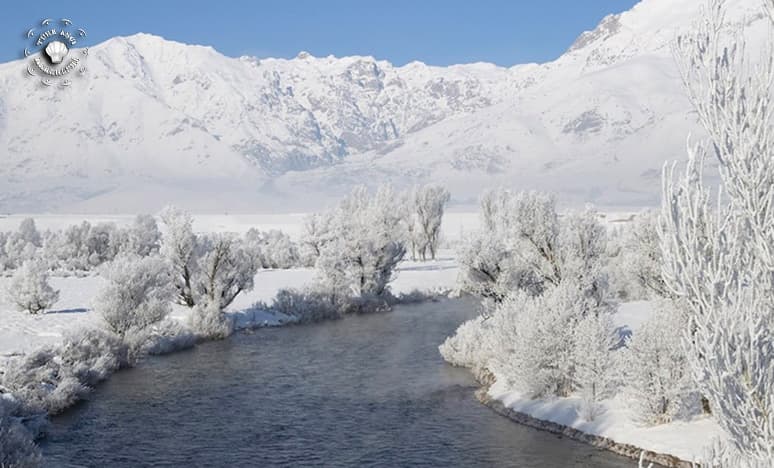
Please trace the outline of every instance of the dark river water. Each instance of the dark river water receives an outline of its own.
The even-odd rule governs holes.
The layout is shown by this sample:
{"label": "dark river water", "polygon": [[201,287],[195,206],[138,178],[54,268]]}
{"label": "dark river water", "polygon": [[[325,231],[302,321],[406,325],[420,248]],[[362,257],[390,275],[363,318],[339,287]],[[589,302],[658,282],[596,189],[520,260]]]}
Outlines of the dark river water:
{"label": "dark river water", "polygon": [[203,344],[193,350],[148,360],[138,367],[115,375],[92,394],[90,399],[53,420],[49,437],[42,443],[47,466],[65,467],[224,466],[293,466],[580,467],[633,467],[634,462],[564,438],[520,426],[494,413],[474,399],[475,383],[467,371],[446,366],[436,348],[464,320],[472,316],[474,306],[458,299],[400,307],[389,313],[357,317],[315,325],[260,330],[253,334],[240,334],[228,340]]}

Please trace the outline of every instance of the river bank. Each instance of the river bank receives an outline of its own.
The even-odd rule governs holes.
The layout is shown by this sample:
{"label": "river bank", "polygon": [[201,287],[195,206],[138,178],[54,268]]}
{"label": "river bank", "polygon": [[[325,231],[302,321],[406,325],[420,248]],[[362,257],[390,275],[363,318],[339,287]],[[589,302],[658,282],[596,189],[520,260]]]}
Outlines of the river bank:
{"label": "river bank", "polygon": [[[580,416],[581,398],[577,395],[544,399],[533,399],[527,398],[502,379],[486,372],[476,376],[481,386],[475,397],[489,408],[515,422],[580,441],[634,459],[639,459],[641,453],[645,452],[645,459],[663,466],[674,467],[690,467],[692,462],[705,456],[705,448],[711,445],[713,440],[725,437],[723,431],[711,416],[701,415],[679,417],[669,423],[647,426],[638,421],[637,415],[626,395],[618,393],[615,397],[600,402],[600,413],[590,422]],[[646,301],[621,304],[614,317],[615,326],[623,333],[634,333],[650,314],[651,304]]]}
{"label": "river bank", "polygon": [[509,419],[521,425],[569,438],[592,446],[601,449],[636,460],[642,459],[643,461],[670,468],[694,468],[690,462],[669,454],[652,452],[630,444],[617,442],[609,438],[587,433],[569,426],[546,420],[540,419],[506,406],[503,402],[490,394],[491,387],[494,382],[494,377],[490,374],[489,381],[480,381],[481,387],[475,394],[478,401],[496,413]]}

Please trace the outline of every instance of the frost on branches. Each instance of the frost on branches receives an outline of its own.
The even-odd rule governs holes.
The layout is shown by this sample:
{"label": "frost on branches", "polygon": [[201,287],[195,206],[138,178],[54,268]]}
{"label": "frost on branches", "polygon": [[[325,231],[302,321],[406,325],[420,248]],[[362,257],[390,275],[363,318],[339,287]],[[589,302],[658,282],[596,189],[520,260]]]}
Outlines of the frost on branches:
{"label": "frost on branches", "polygon": [[254,283],[254,277],[260,264],[257,258],[259,254],[251,249],[255,244],[231,234],[196,235],[193,231],[193,220],[190,214],[173,207],[167,207],[161,215],[165,228],[161,245],[161,253],[171,265],[173,284],[177,292],[175,302],[190,307],[206,302],[207,306],[215,304],[222,310],[229,306],[241,292],[252,290]]}
{"label": "frost on branches", "polygon": [[32,314],[37,314],[49,309],[55,304],[59,297],[59,291],[54,290],[48,282],[48,274],[46,266],[40,261],[32,260],[27,260],[21,266],[13,275],[7,289],[7,294],[11,302],[21,311],[26,311]]}
{"label": "frost on branches", "polygon": [[326,215],[330,232],[327,242],[322,245],[316,265],[318,281],[328,291],[333,293],[344,292],[354,297],[366,300],[384,297],[388,291],[387,287],[393,278],[396,266],[404,257],[406,250],[402,237],[401,210],[399,204],[399,198],[390,187],[382,187],[374,194],[369,194],[365,187],[358,187],[333,210]]}
{"label": "frost on branches", "polygon": [[686,357],[681,345],[682,332],[687,326],[680,314],[665,301],[660,304],[655,315],[645,322],[627,342],[621,359],[624,388],[624,392],[634,404],[639,421],[646,425],[669,423],[684,410],[690,410],[689,405],[696,402],[697,398],[692,398],[693,394]]}
{"label": "frost on branches", "polygon": [[417,260],[417,254],[420,260],[425,261],[429,253],[431,259],[435,260],[440,241],[441,227],[445,206],[450,201],[450,193],[444,187],[436,185],[427,185],[415,189],[407,196],[407,224],[408,236],[412,252],[412,259]]}
{"label": "frost on branches", "polygon": [[560,280],[558,240],[559,234],[559,222],[554,197],[536,192],[522,192],[516,193],[506,190],[493,190],[485,193],[481,200],[482,229],[464,244],[458,254],[461,269],[459,283],[462,290],[499,303],[511,290],[526,290],[533,294],[540,294],[545,287],[558,284]]}
{"label": "frost on branches", "polygon": [[566,396],[577,390],[582,390],[585,398],[582,413],[591,420],[598,412],[597,401],[610,396],[614,383],[610,354],[616,340],[609,318],[610,309],[606,301],[607,283],[603,266],[606,259],[606,234],[592,210],[568,214],[560,219],[551,196],[534,192],[492,191],[482,198],[483,230],[462,249],[462,289],[493,301],[486,316],[467,322],[439,348],[445,359],[454,364],[472,367],[477,373],[487,369],[529,397]]}
{"label": "frost on branches", "polygon": [[[770,34],[763,61],[755,66],[748,65],[741,31],[730,37],[723,27],[723,1],[714,0],[691,34],[681,37],[675,47],[683,79],[700,121],[709,135],[708,143],[688,147],[689,159],[684,173],[680,176],[672,165],[664,173],[661,242],[664,255],[664,278],[674,294],[683,299],[689,323],[683,341],[699,389],[709,401],[713,413],[740,455],[740,466],[774,462],[774,279],[774,139],[771,98],[774,75],[774,51]],[[702,180],[704,162],[709,156],[718,162],[721,190],[714,198]],[[774,24],[774,2],[767,0],[765,12]]]}
{"label": "frost on branches", "polygon": [[141,257],[125,255],[117,257],[114,261],[104,266],[102,274],[108,281],[95,298],[94,309],[100,315],[110,331],[123,338],[130,332],[139,331],[159,322],[170,312],[174,291],[171,281],[171,276],[166,262],[159,256]]}
{"label": "frost on branches", "polygon": [[575,367],[575,382],[581,396],[581,406],[579,410],[581,417],[587,421],[593,421],[602,411],[600,401],[614,396],[618,384],[616,376],[616,362],[613,350],[620,342],[609,314],[588,314],[580,320],[574,331],[574,347],[573,351]]}

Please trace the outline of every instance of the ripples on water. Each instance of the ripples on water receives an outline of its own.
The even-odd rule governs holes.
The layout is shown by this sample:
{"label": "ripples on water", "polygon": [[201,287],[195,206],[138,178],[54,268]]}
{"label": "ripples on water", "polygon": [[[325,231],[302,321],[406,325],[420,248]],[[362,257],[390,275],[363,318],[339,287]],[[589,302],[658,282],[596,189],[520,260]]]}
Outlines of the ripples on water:
{"label": "ripples on water", "polygon": [[474,306],[460,299],[400,307],[389,313],[357,317],[315,325],[261,330],[253,334],[243,334],[221,342],[206,343],[190,351],[149,360],[137,368],[121,372],[97,389],[89,400],[54,420],[50,434],[43,446],[47,466],[65,467],[218,466],[375,466],[634,467],[630,461],[566,439],[518,425],[490,411],[474,399],[475,384],[467,370],[451,368],[443,362],[436,348],[462,321],[472,316]]}

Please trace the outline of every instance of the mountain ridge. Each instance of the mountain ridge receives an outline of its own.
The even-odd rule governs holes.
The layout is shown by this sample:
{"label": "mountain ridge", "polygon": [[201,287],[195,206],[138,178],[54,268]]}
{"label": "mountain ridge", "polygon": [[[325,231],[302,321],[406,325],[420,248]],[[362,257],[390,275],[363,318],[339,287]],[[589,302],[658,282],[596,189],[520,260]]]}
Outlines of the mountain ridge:
{"label": "mountain ridge", "polygon": [[[214,210],[264,211],[282,209],[314,209],[346,192],[353,184],[391,182],[401,187],[433,180],[450,186],[455,203],[470,203],[484,187],[495,185],[553,190],[567,203],[650,205],[658,202],[653,180],[664,160],[683,157],[686,133],[696,128],[669,51],[669,43],[703,2],[694,0],[677,4],[663,0],[643,0],[630,11],[604,18],[594,30],[583,33],[562,57],[550,62],[502,67],[484,62],[438,67],[415,61],[398,67],[370,56],[314,57],[305,52],[292,59],[226,57],[210,46],[190,45],[143,33],[110,39],[89,49],[88,74],[67,90],[42,89],[24,75],[22,61],[0,64],[0,143],[5,150],[0,169],[0,211],[81,211],[152,210],[168,202]],[[752,21],[756,0],[737,1],[729,17],[734,21]]]}

